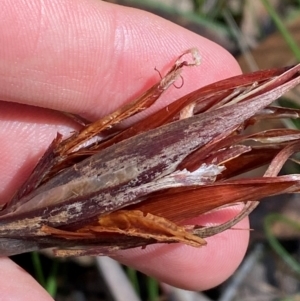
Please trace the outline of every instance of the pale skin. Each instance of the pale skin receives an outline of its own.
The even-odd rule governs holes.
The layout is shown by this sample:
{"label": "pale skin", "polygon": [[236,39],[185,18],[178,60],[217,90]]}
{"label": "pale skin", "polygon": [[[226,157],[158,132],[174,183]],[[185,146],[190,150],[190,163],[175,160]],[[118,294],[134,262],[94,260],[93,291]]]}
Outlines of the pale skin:
{"label": "pale skin", "polygon": [[[158,68],[162,73],[170,66],[170,62],[185,50],[192,47],[197,47],[203,59],[200,67],[184,70],[184,85],[179,89],[171,88],[159,101],[154,110],[195,89],[218,80],[239,74],[240,70],[235,60],[221,47],[206,39],[158,17],[142,11],[109,4],[96,0],[58,0],[40,1],[2,0],[1,4],[0,17],[0,133],[0,198],[2,203],[8,201],[27,176],[58,131],[67,136],[76,126],[72,121],[48,109],[62,110],[78,114],[93,120],[110,112],[136,96],[157,81],[159,77],[154,67]],[[219,284],[231,275],[240,263],[246,251],[249,235],[248,230],[229,230],[223,233],[207,239],[208,245],[199,249],[181,245],[163,245],[149,246],[144,250],[136,249],[120,252],[116,258],[120,261],[167,283],[191,290],[201,290],[210,288]],[[17,300],[53,300],[29,275],[7,258],[0,258],[0,291],[2,299]],[[193,219],[194,223],[214,223],[224,221],[238,212],[238,207],[217,212],[201,218]],[[241,229],[249,229],[248,221],[244,220],[235,227]]]}

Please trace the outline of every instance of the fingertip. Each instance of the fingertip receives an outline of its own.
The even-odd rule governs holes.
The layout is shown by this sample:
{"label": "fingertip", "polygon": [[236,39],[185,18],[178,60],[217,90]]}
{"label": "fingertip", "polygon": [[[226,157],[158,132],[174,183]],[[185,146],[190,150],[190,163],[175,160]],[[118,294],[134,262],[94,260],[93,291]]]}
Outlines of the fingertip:
{"label": "fingertip", "polygon": [[[200,67],[189,69],[184,73],[185,83],[181,89],[173,89],[162,97],[155,109],[173,101],[183,95],[205,85],[240,73],[237,63],[227,51],[213,42],[159,17],[141,10],[119,6],[100,1],[55,1],[48,2],[32,1],[30,6],[23,1],[13,6],[5,5],[6,17],[0,21],[1,27],[8,29],[0,35],[0,73],[2,77],[0,83],[0,98],[7,101],[12,101],[76,113],[90,119],[105,115],[142,93],[159,79],[154,67],[164,72],[177,57],[188,48],[197,47],[203,59]],[[30,23],[25,19],[30,14]],[[14,9],[19,6],[23,9]]]}
{"label": "fingertip", "polygon": [[1,300],[11,300],[13,301],[18,300],[29,301],[34,300],[53,301],[49,294],[25,271],[8,258],[2,257],[0,259],[1,270],[0,268],[0,282]]}

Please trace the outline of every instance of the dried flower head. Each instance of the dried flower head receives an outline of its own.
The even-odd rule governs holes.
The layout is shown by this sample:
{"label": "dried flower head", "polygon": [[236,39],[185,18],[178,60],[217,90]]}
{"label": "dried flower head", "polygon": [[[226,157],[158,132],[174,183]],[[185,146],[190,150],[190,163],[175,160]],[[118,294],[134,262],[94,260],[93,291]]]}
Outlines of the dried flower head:
{"label": "dried flower head", "polygon": [[[51,247],[57,256],[76,256],[88,254],[109,255],[118,250],[160,242],[171,243],[180,242],[197,247],[205,244],[205,238],[230,228],[252,211],[262,197],[283,193],[297,192],[300,187],[300,175],[278,176],[279,171],[288,158],[300,149],[300,131],[289,129],[274,129],[250,134],[244,133],[247,127],[272,118],[299,118],[299,110],[271,106],[271,103],[300,82],[300,65],[289,68],[260,71],[227,79],[204,87],[185,96],[141,121],[127,127],[116,127],[120,122],[150,107],[180,76],[183,67],[199,65],[200,57],[196,49],[191,49],[181,55],[167,74],[157,83],[134,101],[93,123],[85,123],[80,131],[63,140],[59,133],[38,163],[31,175],[11,200],[0,210],[0,255],[11,255]],[[244,203],[244,209],[234,218],[223,224],[211,227],[193,226],[182,226],[183,221],[223,206],[239,203]],[[263,177],[232,179],[236,176],[265,164],[270,164]],[[255,144],[248,143],[255,140]]]}

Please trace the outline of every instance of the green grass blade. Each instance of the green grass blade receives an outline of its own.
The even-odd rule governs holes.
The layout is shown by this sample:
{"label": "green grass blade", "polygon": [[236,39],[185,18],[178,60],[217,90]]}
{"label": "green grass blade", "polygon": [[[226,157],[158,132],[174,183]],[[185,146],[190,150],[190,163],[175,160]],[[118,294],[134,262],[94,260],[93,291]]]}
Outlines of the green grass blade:
{"label": "green grass blade", "polygon": [[140,296],[141,295],[140,288],[138,280],[137,272],[136,270],[129,267],[126,268],[127,275],[132,285],[138,296]]}
{"label": "green grass blade", "polygon": [[292,36],[287,29],[279,16],[276,11],[270,3],[269,0],[261,0],[265,7],[275,24],[277,28],[281,33],[285,40],[288,45],[298,61],[300,61],[300,50],[296,42]]}
{"label": "green grass blade", "polygon": [[46,284],[42,268],[39,254],[36,252],[32,252],[32,258],[33,266],[34,268],[37,281],[45,288]]}
{"label": "green grass blade", "polygon": [[159,287],[158,283],[154,278],[150,277],[148,277],[147,280],[147,285],[148,295],[149,301],[157,301],[159,298]]}
{"label": "green grass blade", "polygon": [[59,265],[57,261],[54,261],[53,264],[51,272],[46,282],[45,288],[49,294],[53,297],[55,297],[57,292],[57,277],[58,267]]}
{"label": "green grass blade", "polygon": [[299,231],[300,231],[300,224],[292,220],[291,220],[284,216],[279,214],[270,214],[265,218],[264,223],[264,228],[266,235],[267,238],[270,245],[273,249],[282,259],[289,267],[291,270],[299,274],[300,274],[300,265],[285,249],[274,235],[271,230],[271,227],[273,223],[277,222],[281,222]]}

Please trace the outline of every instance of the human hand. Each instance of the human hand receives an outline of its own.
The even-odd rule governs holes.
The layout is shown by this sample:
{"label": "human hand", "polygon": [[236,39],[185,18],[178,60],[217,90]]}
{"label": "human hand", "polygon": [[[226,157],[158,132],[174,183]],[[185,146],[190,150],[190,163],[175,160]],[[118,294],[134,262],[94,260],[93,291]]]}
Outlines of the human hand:
{"label": "human hand", "polygon": [[[189,69],[183,73],[184,84],[181,89],[170,88],[161,98],[155,108],[161,107],[183,95],[204,85],[241,73],[235,60],[225,50],[208,40],[149,13],[106,3],[98,0],[52,0],[47,1],[3,0],[1,4],[0,17],[0,97],[0,183],[0,202],[7,202],[30,173],[36,163],[58,131],[65,135],[74,129],[75,125],[61,115],[48,109],[68,111],[94,120],[114,110],[127,101],[133,99],[159,79],[154,67],[164,71],[171,61],[188,48],[197,47],[203,59],[200,67]],[[122,262],[163,281],[186,289],[201,290],[215,286],[231,275],[244,256],[248,240],[248,231],[230,230],[207,239],[208,245],[199,249],[178,244],[149,246],[145,249],[133,249],[120,252],[116,258]],[[7,258],[0,258],[0,291],[3,299],[18,300],[52,300],[32,278]],[[238,208],[219,211],[193,220],[198,223],[214,223],[226,220],[237,213]],[[248,220],[243,220],[236,228],[248,228]]]}

